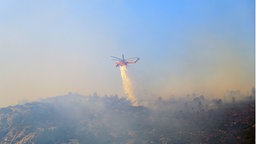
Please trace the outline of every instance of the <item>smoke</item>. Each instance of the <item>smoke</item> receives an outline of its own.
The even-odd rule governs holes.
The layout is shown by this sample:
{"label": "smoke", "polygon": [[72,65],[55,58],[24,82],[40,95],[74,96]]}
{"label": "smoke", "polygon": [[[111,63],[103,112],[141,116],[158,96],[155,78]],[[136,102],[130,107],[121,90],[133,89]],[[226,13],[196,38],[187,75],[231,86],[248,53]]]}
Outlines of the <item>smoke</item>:
{"label": "smoke", "polygon": [[132,105],[137,106],[138,106],[137,98],[136,97],[134,93],[132,83],[127,73],[127,69],[126,66],[120,66],[120,70],[122,79],[124,92],[127,97],[127,99],[131,101]]}

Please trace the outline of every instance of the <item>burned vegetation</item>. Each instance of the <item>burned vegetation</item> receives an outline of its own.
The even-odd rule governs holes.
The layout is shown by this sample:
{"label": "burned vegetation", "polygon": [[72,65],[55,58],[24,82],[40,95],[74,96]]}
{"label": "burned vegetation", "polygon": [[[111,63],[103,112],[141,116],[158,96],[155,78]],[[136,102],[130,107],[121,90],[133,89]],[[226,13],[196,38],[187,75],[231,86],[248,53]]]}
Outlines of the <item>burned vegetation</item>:
{"label": "burned vegetation", "polygon": [[109,143],[114,144],[118,144],[122,143],[127,144],[137,143],[146,144],[196,144],[200,143],[204,144],[236,144],[245,143],[250,144],[254,143],[255,117],[255,109],[254,98],[251,97],[242,101],[224,102],[220,99],[213,100],[209,100],[200,95],[189,99],[171,100],[162,100],[161,98],[151,103],[153,107],[136,106],[132,106],[130,102],[123,98],[116,96],[101,97],[95,96],[89,96],[87,97],[74,94],[70,95],[55,97],[35,102],[18,105],[0,109],[0,144],[18,143],[23,144],[31,143],[38,144],[59,143],[64,144],[93,143],[104,144]]}

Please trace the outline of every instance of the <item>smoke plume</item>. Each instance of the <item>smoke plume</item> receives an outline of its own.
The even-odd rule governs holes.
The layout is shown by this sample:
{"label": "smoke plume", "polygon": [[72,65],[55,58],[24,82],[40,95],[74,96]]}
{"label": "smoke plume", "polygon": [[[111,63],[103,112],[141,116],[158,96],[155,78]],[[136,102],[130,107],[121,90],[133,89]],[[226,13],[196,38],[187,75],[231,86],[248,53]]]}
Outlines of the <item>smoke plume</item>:
{"label": "smoke plume", "polygon": [[126,66],[120,66],[120,70],[122,79],[124,92],[127,97],[128,100],[130,100],[133,106],[138,106],[137,98],[136,97],[134,93],[132,83],[127,73],[127,69]]}

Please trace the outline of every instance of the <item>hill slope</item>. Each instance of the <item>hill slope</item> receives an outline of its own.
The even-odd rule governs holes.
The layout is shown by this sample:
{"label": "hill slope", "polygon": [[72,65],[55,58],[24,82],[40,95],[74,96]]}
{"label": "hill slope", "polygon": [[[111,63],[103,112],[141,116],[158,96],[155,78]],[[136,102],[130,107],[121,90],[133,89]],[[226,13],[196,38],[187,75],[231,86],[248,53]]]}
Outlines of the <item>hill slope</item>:
{"label": "hill slope", "polygon": [[4,108],[0,109],[0,144],[8,144],[12,143],[23,144],[31,143],[38,144],[45,144],[54,143],[59,144],[108,143],[114,144],[127,143],[178,143],[213,143],[233,144],[240,143],[254,143],[254,101],[249,101],[230,104],[225,104],[217,102],[214,109],[208,108],[208,104],[204,100],[199,98],[189,101],[161,101],[154,102],[157,108],[151,109],[144,107],[132,107],[129,102],[122,98],[116,96],[110,97],[87,97],[76,95],[69,95],[51,98],[36,102]]}

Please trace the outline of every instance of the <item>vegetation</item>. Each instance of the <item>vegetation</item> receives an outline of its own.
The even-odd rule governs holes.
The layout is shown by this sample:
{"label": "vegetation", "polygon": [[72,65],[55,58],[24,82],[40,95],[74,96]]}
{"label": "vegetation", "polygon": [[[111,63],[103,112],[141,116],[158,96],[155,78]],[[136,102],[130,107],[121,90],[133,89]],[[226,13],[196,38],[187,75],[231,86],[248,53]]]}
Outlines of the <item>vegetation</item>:
{"label": "vegetation", "polygon": [[245,143],[250,144],[254,143],[255,116],[254,114],[255,110],[254,97],[240,102],[236,101],[226,103],[219,99],[215,100],[208,100],[201,96],[179,100],[163,100],[160,98],[152,103],[152,107],[145,107],[141,106],[137,107],[131,106],[129,102],[125,99],[117,96],[103,97],[93,96],[87,97],[71,94],[72,95],[62,96],[51,98],[37,102],[29,103],[0,109],[0,144],[14,143],[55,144],[75,144],[82,143],[107,144],[105,143],[118,144],[122,143],[127,144],[137,143],[144,144],[187,144],[196,144],[200,143],[204,144],[234,144]]}

